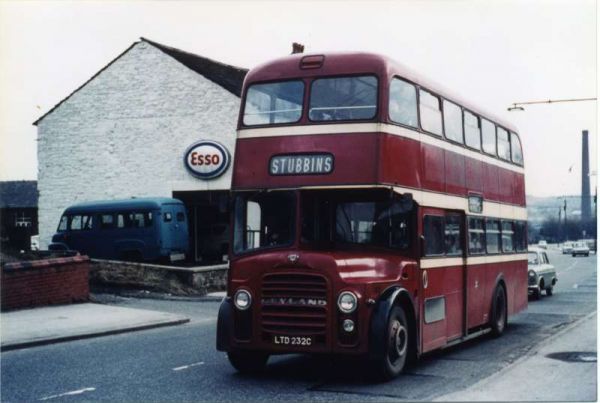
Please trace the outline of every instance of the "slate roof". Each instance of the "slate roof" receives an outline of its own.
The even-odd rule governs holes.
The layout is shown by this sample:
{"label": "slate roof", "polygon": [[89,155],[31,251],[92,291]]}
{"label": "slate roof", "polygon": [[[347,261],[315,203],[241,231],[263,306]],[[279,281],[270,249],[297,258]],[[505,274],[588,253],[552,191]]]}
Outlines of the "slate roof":
{"label": "slate roof", "polygon": [[187,52],[161,44],[142,37],[139,41],[135,42],[85,82],[34,122],[33,125],[37,125],[41,120],[52,112],[73,95],[90,82],[135,46],[141,42],[145,42],[157,48],[167,55],[178,61],[193,71],[201,75],[219,85],[236,96],[240,97],[242,88],[243,81],[248,71],[248,69],[238,67],[222,63],[211,59]]}
{"label": "slate roof", "polygon": [[38,198],[37,181],[2,181],[0,184],[0,208],[37,208],[38,204]]}
{"label": "slate roof", "polygon": [[238,67],[226,64],[204,57],[190,53],[174,48],[166,46],[142,37],[142,41],[149,43],[186,66],[187,67],[219,85],[239,97],[241,96],[243,81],[248,71],[248,69]]}

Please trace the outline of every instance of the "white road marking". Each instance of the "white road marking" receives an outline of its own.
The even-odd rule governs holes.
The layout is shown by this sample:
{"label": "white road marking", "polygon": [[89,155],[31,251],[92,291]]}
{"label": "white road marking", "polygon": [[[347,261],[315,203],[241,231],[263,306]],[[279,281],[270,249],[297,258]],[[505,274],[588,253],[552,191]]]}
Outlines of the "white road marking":
{"label": "white road marking", "polygon": [[203,362],[197,362],[188,365],[172,368],[173,371],[179,371],[190,368],[191,367],[202,365],[205,363]]}
{"label": "white road marking", "polygon": [[575,261],[575,262],[571,264],[568,268],[560,272],[563,273],[567,272],[571,270],[577,265],[578,261]]}
{"label": "white road marking", "polygon": [[574,284],[573,287],[575,289],[579,288],[578,287],[578,284]]}
{"label": "white road marking", "polygon": [[87,387],[89,388],[78,389],[80,390],[71,391],[59,394],[43,397],[39,399],[41,401],[48,400],[56,398],[65,396],[78,395],[87,392],[96,390],[96,388],[92,387]]}

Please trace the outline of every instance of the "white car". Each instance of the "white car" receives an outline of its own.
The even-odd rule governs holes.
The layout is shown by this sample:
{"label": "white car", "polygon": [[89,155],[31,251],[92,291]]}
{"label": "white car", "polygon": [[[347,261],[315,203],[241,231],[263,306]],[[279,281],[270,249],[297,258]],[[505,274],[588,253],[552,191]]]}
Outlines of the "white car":
{"label": "white car", "polygon": [[547,241],[543,240],[540,240],[538,243],[538,247],[543,249],[547,249],[548,245],[547,246]]}
{"label": "white car", "polygon": [[564,242],[561,248],[562,254],[572,254],[573,244],[572,242]]}
{"label": "white car", "polygon": [[529,248],[528,253],[528,291],[531,292],[535,299],[539,299],[541,295],[542,290],[545,290],[547,296],[551,296],[553,293],[553,288],[558,280],[555,268],[550,263],[546,251],[538,248]]}
{"label": "white car", "polygon": [[578,241],[573,244],[573,249],[572,247],[571,255],[574,257],[578,255],[589,256],[590,252],[590,250],[586,242],[582,241]]}

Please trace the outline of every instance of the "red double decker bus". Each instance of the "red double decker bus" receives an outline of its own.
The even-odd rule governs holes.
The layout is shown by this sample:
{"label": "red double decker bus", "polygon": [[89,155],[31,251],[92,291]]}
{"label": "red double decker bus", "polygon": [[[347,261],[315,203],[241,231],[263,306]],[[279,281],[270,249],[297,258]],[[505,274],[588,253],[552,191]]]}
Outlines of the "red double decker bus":
{"label": "red double decker bus", "polygon": [[226,351],[233,366],[242,372],[263,368],[271,354],[302,353],[344,354],[362,357],[383,379],[399,375],[408,360],[435,349],[446,347],[490,331],[497,336],[504,332],[508,316],[527,308],[526,212],[522,145],[514,127],[462,100],[388,58],[370,53],[294,55],[264,64],[248,72],[244,85],[238,129],[232,188],[234,197],[230,271],[227,296],[219,310],[217,350]]}

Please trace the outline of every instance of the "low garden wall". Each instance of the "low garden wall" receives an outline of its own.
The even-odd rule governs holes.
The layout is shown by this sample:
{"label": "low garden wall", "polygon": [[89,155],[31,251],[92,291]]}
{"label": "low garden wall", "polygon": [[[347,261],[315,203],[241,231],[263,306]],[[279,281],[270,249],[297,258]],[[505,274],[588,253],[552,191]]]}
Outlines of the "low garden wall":
{"label": "low garden wall", "polygon": [[11,262],[2,265],[1,280],[1,307],[2,311],[49,305],[83,302],[89,300],[89,280],[90,258],[78,255],[70,257],[52,258],[31,261]]}
{"label": "low garden wall", "polygon": [[90,273],[90,283],[92,287],[114,287],[140,289],[169,293],[173,295],[188,296],[203,296],[209,292],[222,291],[226,289],[229,264],[189,268],[142,263],[92,259]]}

